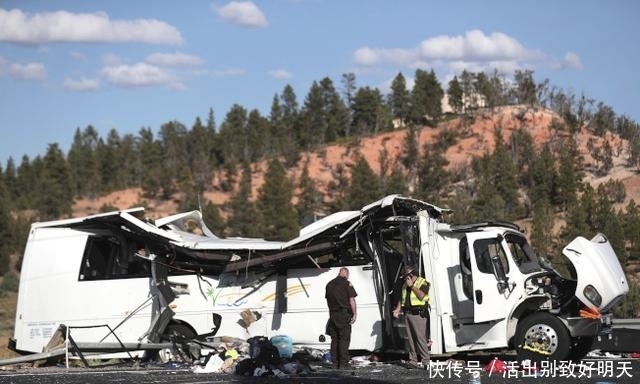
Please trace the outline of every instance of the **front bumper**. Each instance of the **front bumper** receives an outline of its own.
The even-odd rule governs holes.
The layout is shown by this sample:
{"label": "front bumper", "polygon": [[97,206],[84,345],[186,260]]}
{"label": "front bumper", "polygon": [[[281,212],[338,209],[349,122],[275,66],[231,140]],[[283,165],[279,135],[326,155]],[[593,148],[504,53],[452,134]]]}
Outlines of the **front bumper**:
{"label": "front bumper", "polygon": [[569,332],[572,337],[601,337],[610,335],[612,331],[612,323],[613,315],[610,313],[606,314],[602,314],[599,319],[592,319],[580,317],[572,317],[562,318]]}

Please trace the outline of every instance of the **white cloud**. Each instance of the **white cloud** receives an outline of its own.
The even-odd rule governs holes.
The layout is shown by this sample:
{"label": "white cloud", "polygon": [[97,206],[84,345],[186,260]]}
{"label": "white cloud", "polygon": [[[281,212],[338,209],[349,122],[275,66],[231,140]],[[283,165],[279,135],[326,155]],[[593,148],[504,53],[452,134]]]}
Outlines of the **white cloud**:
{"label": "white cloud", "polygon": [[88,91],[93,91],[99,88],[99,79],[90,79],[83,77],[77,80],[71,79],[65,79],[63,86],[66,89],[72,91],[81,91],[79,92]]}
{"label": "white cloud", "polygon": [[564,57],[563,67],[566,68],[570,69],[581,70],[583,69],[583,65],[579,56],[572,52],[567,52]]}
{"label": "white cloud", "polygon": [[382,60],[381,56],[384,51],[385,50],[381,50],[368,47],[358,48],[354,54],[353,57],[354,62],[359,65],[370,66],[376,65]]}
{"label": "white cloud", "polygon": [[486,36],[482,31],[476,30],[466,32],[465,36],[439,36],[427,39],[422,42],[419,47],[419,56],[428,59],[462,60],[481,61],[514,60],[530,59],[536,56],[536,52],[525,49],[517,40],[502,33],[496,32]]}
{"label": "white cloud", "polygon": [[212,70],[211,75],[217,77],[221,77],[236,76],[245,74],[246,70],[239,68],[229,68],[231,69],[213,71]]}
{"label": "white cloud", "polygon": [[14,77],[23,80],[44,80],[46,77],[46,69],[42,63],[32,63],[24,64],[14,63],[9,66],[9,74]]}
{"label": "white cloud", "polygon": [[451,70],[458,70],[467,69],[475,72],[497,68],[497,70],[519,68],[528,65],[523,63],[539,61],[545,56],[539,51],[526,48],[514,38],[502,33],[497,32],[487,35],[479,30],[471,30],[462,35],[453,36],[443,35],[427,38],[414,47],[409,49],[397,48],[384,49],[380,48],[363,47],[356,50],[353,55],[353,60],[357,65],[372,66],[391,64],[412,68],[443,66]]}
{"label": "white cloud", "polygon": [[205,62],[199,57],[178,52],[173,53],[156,53],[149,55],[146,59],[147,62],[151,64],[163,66],[200,66]]}
{"label": "white cloud", "polygon": [[184,41],[179,31],[174,27],[162,21],[154,19],[112,20],[104,12],[92,13],[74,13],[66,11],[46,12],[28,14],[16,9],[8,11],[0,8],[0,34],[0,41],[29,44],[66,42],[100,43],[115,42],[137,42],[157,44],[180,44]]}
{"label": "white cloud", "polygon": [[105,67],[100,71],[100,75],[106,79],[110,83],[117,86],[128,87],[138,87],[162,85],[173,87],[178,87],[179,82],[173,74],[159,67],[143,63],[138,63],[134,65],[127,65],[109,66]]}
{"label": "white cloud", "polygon": [[249,1],[240,2],[232,1],[231,2],[217,9],[217,14],[223,19],[236,24],[246,27],[256,28],[265,27],[268,25],[266,18],[262,12],[253,2]]}
{"label": "white cloud", "polygon": [[293,77],[291,73],[283,69],[276,69],[278,70],[273,70],[269,72],[270,75],[275,78],[282,79],[289,79]]}

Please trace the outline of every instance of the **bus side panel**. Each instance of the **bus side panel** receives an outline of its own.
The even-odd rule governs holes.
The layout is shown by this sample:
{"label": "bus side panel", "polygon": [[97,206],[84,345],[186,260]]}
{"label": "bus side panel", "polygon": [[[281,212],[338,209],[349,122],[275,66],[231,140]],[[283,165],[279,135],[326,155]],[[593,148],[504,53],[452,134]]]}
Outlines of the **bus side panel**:
{"label": "bus side panel", "polygon": [[[153,301],[150,295],[150,278],[79,280],[80,269],[88,235],[82,232],[66,228],[37,228],[32,232],[26,248],[20,284],[14,335],[17,349],[30,352],[40,353],[60,324],[68,326],[94,326],[107,325],[114,329],[117,336],[124,342],[137,342],[149,328]],[[116,338],[110,335],[107,327],[92,328],[72,329],[71,334],[76,342],[117,342]],[[126,319],[124,323],[118,327]]]}
{"label": "bus side panel", "polygon": [[[325,297],[325,290],[326,284],[337,276],[340,268],[320,269],[293,269],[288,271],[287,294],[288,312],[282,316],[282,320],[278,328],[274,327],[268,331],[271,335],[286,334],[292,337],[295,343],[299,343],[307,345],[323,345],[326,349],[330,342],[330,336],[323,342],[318,341],[321,335],[326,335],[326,325],[329,315]],[[356,301],[358,313],[356,321],[353,326],[350,347],[352,349],[376,350],[382,346],[382,324],[380,310],[373,284],[373,269],[361,266],[348,267],[350,273],[349,280],[354,287],[357,294]]]}
{"label": "bus side panel", "polygon": [[16,348],[23,351],[40,352],[60,323],[68,314],[69,309],[72,304],[69,300],[69,294],[77,289],[78,270],[86,241],[88,235],[67,229],[51,228],[35,228],[31,230],[25,251],[21,273],[15,323],[14,336],[16,340]]}
{"label": "bus side panel", "polygon": [[[222,323],[216,336],[228,336],[246,339],[255,336],[264,336],[271,337],[281,335],[290,336],[295,344],[315,345],[327,348],[331,340],[326,334],[326,323],[329,316],[325,296],[325,288],[327,283],[338,275],[339,267],[324,269],[313,268],[303,269],[291,269],[286,272],[286,291],[279,293],[277,281],[278,277],[274,275],[260,285],[244,287],[238,284],[227,284],[210,289],[210,298],[214,312],[222,316]],[[358,317],[353,329],[350,347],[354,349],[374,350],[382,346],[382,335],[380,311],[373,285],[372,270],[360,267],[350,267],[350,280],[357,292]],[[245,311],[253,312],[258,319],[247,327],[241,314]],[[278,300],[286,297],[286,310]],[[325,341],[320,341],[321,335],[325,335]],[[180,316],[178,304],[176,318]]]}

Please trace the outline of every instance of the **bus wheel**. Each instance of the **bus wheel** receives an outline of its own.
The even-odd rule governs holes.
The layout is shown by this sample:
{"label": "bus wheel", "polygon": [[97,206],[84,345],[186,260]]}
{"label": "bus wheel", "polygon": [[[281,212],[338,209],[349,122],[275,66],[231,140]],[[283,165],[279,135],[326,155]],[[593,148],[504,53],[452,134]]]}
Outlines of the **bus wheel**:
{"label": "bus wheel", "polygon": [[166,363],[172,361],[182,361],[187,360],[191,361],[193,357],[190,352],[187,343],[189,340],[194,338],[196,334],[191,328],[183,324],[175,323],[167,325],[161,338],[161,342],[172,342],[173,346],[169,348],[164,348],[157,351],[155,356],[160,363]]}
{"label": "bus wheel", "polygon": [[546,312],[537,312],[521,320],[518,324],[515,337],[516,349],[519,360],[530,360],[535,362],[543,360],[564,360],[569,354],[571,342],[568,331],[560,319]]}

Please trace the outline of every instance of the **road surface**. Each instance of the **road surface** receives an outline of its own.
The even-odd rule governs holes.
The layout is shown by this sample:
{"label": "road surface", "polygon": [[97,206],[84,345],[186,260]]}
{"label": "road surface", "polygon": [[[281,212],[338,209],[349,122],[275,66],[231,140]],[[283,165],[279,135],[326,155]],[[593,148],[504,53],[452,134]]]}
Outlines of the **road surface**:
{"label": "road surface", "polygon": [[281,377],[273,376],[264,377],[244,376],[231,373],[193,373],[193,367],[185,364],[174,364],[141,366],[129,363],[91,368],[68,368],[61,366],[35,368],[17,367],[3,367],[0,371],[0,383],[15,384],[83,384],[87,383],[100,384],[118,384],[127,383],[150,384],[167,383],[178,384],[231,383],[364,383],[471,383],[470,374],[474,371],[480,372],[480,383],[486,384],[507,383],[530,383],[543,384],[552,383],[609,384],[637,384],[640,380],[640,359],[620,358],[590,358],[577,363],[562,362],[542,364],[539,370],[523,370],[517,362],[504,359],[506,366],[503,372],[488,372],[484,369],[491,360],[485,357],[477,358],[471,357],[464,360],[451,359],[445,360],[437,360],[431,369],[408,369],[400,365],[398,361],[389,361],[373,363],[364,363],[348,371],[334,369],[320,361],[307,361],[310,371]]}

